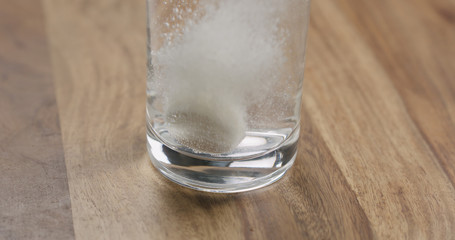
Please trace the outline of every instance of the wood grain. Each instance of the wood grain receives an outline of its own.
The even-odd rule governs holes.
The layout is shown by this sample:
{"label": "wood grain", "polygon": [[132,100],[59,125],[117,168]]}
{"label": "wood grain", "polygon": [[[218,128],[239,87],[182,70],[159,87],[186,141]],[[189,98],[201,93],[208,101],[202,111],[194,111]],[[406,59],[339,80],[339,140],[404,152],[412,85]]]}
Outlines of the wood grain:
{"label": "wood grain", "polygon": [[70,201],[56,101],[51,74],[51,68],[41,2],[37,1],[26,1],[22,0],[14,1],[0,0],[0,183],[0,239],[74,239]]}
{"label": "wood grain", "polygon": [[[348,15],[362,32],[364,37],[369,44],[377,49],[377,59],[387,71],[388,76],[401,96],[406,111],[440,164],[443,170],[449,178],[453,186],[455,186],[455,147],[455,127],[454,123],[455,115],[455,30],[455,1],[424,1],[420,0],[413,3],[408,3],[392,1],[386,1],[380,4],[370,4],[360,3],[359,7],[370,10],[371,14],[366,15],[366,11],[359,11]],[[372,9],[385,8],[381,5],[387,6],[388,18],[385,18]],[[409,13],[405,19],[398,9],[408,9]],[[343,5],[346,11],[354,1],[346,1]]]}
{"label": "wood grain", "polygon": [[146,153],[145,141],[145,65],[146,61],[145,0],[97,0],[43,0],[44,13],[31,9],[41,9],[40,2],[22,0],[0,4],[0,32],[7,32],[8,39],[0,35],[0,172],[5,173],[0,176],[0,238],[87,239],[455,239],[455,44],[455,5],[454,1],[436,0],[397,1],[323,0],[313,1],[312,5],[303,99],[302,124],[298,155],[295,164],[282,180],[264,189],[245,193],[224,195],[203,193],[183,188],[165,179],[152,166]]}
{"label": "wood grain", "polygon": [[[309,46],[308,69],[311,75],[306,83],[308,94],[304,94],[303,101],[334,158],[356,195],[370,222],[375,236],[382,238],[406,238],[446,239],[454,237],[455,209],[454,189],[444,169],[451,169],[449,165],[442,166],[408,111],[402,97],[394,84],[394,78],[389,75],[388,69],[375,55],[380,54],[394,54],[393,49],[386,53],[383,48],[377,50],[365,40],[359,32],[349,21],[348,17],[340,12],[338,4],[326,4],[323,6],[313,5],[312,14],[318,16],[318,21],[313,21]],[[382,35],[387,36],[393,33],[383,31]],[[329,66],[327,70],[319,70],[324,65]],[[396,31],[394,35],[398,37],[400,33]],[[324,53],[321,49],[331,49]],[[398,7],[391,4],[390,8]],[[336,21],[337,25],[329,24]],[[440,121],[431,123],[437,125]]]}

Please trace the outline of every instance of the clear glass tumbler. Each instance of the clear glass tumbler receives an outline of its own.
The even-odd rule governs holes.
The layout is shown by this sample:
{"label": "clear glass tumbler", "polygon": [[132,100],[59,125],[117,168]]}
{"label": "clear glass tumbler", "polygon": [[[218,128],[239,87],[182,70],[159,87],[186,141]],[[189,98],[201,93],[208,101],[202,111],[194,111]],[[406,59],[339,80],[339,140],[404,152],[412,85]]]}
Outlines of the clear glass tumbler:
{"label": "clear glass tumbler", "polygon": [[237,192],[255,189],[269,184],[280,178],[291,166],[296,158],[305,54],[305,45],[308,26],[310,1],[304,0],[147,0],[148,29],[147,119],[147,145],[151,159],[155,167],[168,178],[182,185],[203,191],[218,192]]}

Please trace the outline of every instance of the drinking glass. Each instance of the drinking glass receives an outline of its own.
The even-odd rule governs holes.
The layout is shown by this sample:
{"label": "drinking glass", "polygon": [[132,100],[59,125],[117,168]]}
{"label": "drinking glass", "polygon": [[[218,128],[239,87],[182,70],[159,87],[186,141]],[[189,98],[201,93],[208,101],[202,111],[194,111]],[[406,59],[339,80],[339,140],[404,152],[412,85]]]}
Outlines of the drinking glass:
{"label": "drinking glass", "polygon": [[255,189],[269,184],[279,179],[292,165],[296,157],[299,134],[300,111],[304,66],[306,37],[308,27],[310,0],[147,0],[147,31],[148,35],[147,54],[147,146],[153,165],[165,176],[175,182],[194,189],[212,192],[237,192]]}

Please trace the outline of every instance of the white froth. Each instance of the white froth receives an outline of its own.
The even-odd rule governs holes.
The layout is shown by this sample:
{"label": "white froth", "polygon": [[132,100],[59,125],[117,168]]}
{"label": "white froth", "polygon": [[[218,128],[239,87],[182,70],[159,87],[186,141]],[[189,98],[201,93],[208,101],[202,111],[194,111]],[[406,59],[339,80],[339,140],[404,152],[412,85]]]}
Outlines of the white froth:
{"label": "white froth", "polygon": [[186,23],[178,32],[178,36],[173,39],[171,44],[165,44],[160,50],[152,52],[158,78],[157,82],[161,87],[167,100],[166,109],[166,116],[169,132],[178,142],[197,151],[211,153],[222,153],[231,151],[244,139],[246,128],[246,99],[259,98],[265,94],[257,89],[262,88],[266,91],[270,83],[277,80],[277,68],[283,64],[284,59],[282,47],[284,34],[279,32],[278,27],[279,22],[276,17],[280,4],[275,1],[252,1],[228,0],[215,5],[204,2],[200,2],[205,6],[194,16],[203,16]]}

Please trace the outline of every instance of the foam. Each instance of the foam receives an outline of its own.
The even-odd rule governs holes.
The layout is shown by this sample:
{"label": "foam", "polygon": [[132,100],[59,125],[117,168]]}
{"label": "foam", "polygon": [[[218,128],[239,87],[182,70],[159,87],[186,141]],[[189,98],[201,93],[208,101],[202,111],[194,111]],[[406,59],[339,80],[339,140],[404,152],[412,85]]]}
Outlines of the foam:
{"label": "foam", "polygon": [[[166,99],[165,113],[169,132],[178,142],[196,151],[211,153],[220,153],[232,151],[244,138],[247,127],[246,107],[249,101],[263,99],[272,83],[278,79],[277,69],[285,61],[282,48],[284,33],[279,30],[276,15],[280,10],[280,4],[272,0],[264,1],[251,1],[230,0],[214,4],[207,1],[200,2],[204,7],[194,13],[195,19],[189,21],[175,32],[174,38],[157,51],[152,52],[156,72],[157,80]],[[257,91],[260,87],[264,91]],[[181,12],[177,9],[174,13]]]}

